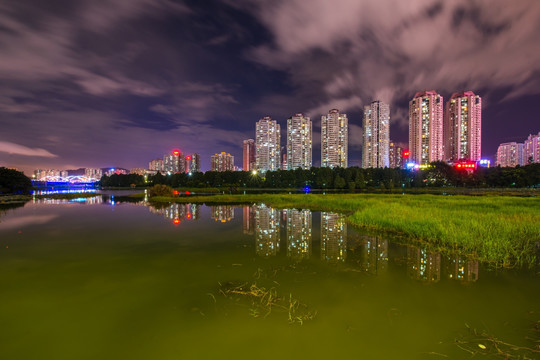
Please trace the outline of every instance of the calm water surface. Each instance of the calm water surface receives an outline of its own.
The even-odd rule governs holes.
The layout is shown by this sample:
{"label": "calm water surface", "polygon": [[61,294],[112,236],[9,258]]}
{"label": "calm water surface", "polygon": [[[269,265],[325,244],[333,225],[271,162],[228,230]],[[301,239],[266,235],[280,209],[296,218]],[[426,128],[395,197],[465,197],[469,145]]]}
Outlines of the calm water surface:
{"label": "calm water surface", "polygon": [[[96,198],[80,202],[46,201],[0,212],[0,359],[7,359],[420,359],[466,359],[473,355],[457,346],[471,350],[483,358],[505,358],[497,355],[481,356],[496,351],[492,343],[472,331],[483,332],[508,343],[532,348],[539,337],[533,326],[540,318],[540,280],[535,270],[497,271],[461,256],[448,257],[419,248],[397,245],[388,238],[354,231],[338,214],[295,209],[279,210],[262,205],[240,207],[187,205],[167,205],[157,208]],[[537,360],[539,354],[525,351],[520,355]]]}

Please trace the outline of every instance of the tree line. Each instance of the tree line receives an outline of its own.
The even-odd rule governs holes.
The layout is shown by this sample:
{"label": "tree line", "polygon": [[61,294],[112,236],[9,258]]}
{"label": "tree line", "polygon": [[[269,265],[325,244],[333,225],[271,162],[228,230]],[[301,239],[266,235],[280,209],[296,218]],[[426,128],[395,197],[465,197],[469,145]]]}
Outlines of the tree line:
{"label": "tree line", "polygon": [[372,188],[392,189],[397,188],[440,187],[446,186],[453,187],[488,187],[500,188],[513,187],[517,188],[526,187],[540,187],[540,164],[532,164],[510,168],[493,167],[489,168],[479,168],[472,172],[464,170],[459,170],[444,162],[434,162],[426,169],[414,171],[396,168],[373,168],[363,169],[358,167],[340,168],[323,168],[313,167],[309,169],[284,170],[270,171],[263,173],[255,173],[244,171],[229,171],[221,172],[211,171],[187,174],[181,173],[170,175],[157,174],[149,177],[146,182],[143,176],[135,174],[103,176],[99,184],[104,187],[122,187],[164,184],[175,187],[259,188],[303,188],[307,186],[314,189],[329,189],[350,190]]}

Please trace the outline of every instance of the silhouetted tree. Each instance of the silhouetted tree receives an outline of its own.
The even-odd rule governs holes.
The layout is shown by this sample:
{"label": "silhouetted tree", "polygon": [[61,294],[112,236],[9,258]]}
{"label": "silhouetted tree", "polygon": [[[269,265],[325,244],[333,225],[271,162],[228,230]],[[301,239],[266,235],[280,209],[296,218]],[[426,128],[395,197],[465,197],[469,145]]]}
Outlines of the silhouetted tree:
{"label": "silhouetted tree", "polygon": [[16,170],[10,169],[4,167],[0,167],[0,194],[28,194],[33,187],[32,182],[29,178],[24,175],[24,173]]}

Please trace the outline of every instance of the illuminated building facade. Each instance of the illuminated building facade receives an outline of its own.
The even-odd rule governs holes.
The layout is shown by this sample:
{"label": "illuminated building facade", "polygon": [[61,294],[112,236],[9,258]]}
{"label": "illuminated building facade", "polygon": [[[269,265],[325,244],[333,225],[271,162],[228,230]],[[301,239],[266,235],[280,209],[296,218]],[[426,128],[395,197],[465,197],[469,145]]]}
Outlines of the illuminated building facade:
{"label": "illuminated building facade", "polygon": [[363,143],[362,168],[380,168],[389,167],[389,146],[390,140],[389,136],[390,122],[390,114],[389,105],[379,101],[373,101],[371,104],[364,107],[363,126]]}
{"label": "illuminated building facade", "polygon": [[243,141],[243,170],[246,171],[251,171],[256,170],[256,161],[255,140],[253,139],[248,139]]}
{"label": "illuminated building facade", "polygon": [[301,210],[293,209],[287,209],[286,212],[287,234],[287,256],[297,261],[310,258],[312,249],[312,214],[311,210],[305,209]]}
{"label": "illuminated building facade", "polygon": [[396,143],[392,141],[390,141],[389,146],[389,167],[392,168],[402,168],[404,164],[403,163],[403,153],[404,149]]}
{"label": "illuminated building facade", "polygon": [[523,159],[524,155],[523,148],[523,143],[510,142],[508,143],[504,143],[499,145],[497,152],[497,156],[496,165],[503,167],[514,167],[518,165],[523,165]]}
{"label": "illuminated building facade", "polygon": [[257,255],[264,257],[278,255],[280,244],[280,211],[263,205],[259,205],[255,207],[255,228],[256,250]]}
{"label": "illuminated building facade", "polygon": [[[89,179],[101,179],[102,175],[102,169],[100,168],[85,168],[85,177]],[[144,169],[142,169],[143,171],[144,173]],[[145,173],[141,174],[144,175],[144,174]]]}
{"label": "illuminated building facade", "polygon": [[338,109],[331,109],[328,114],[321,117],[321,167],[337,167],[348,168],[348,120],[346,114],[340,114]]}
{"label": "illuminated building facade", "polygon": [[188,168],[189,168],[189,172],[193,173],[202,171],[201,170],[201,161],[200,154],[196,153],[194,153],[190,155],[190,160]]}
{"label": "illuminated building facade", "polygon": [[211,158],[211,171],[217,171],[221,172],[226,171],[234,171],[234,156],[228,153],[222,152],[219,154],[214,154]]}
{"label": "illuminated building facade", "polygon": [[263,172],[268,171],[274,171],[280,169],[281,161],[281,156],[280,125],[269,116],[265,116],[256,123],[256,141],[255,145],[256,149],[256,169]]}
{"label": "illuminated building facade", "polygon": [[293,116],[287,119],[287,169],[291,170],[299,168],[308,169],[312,167],[312,122],[310,118],[301,113],[297,113]]}
{"label": "illuminated building facade", "polygon": [[36,169],[33,174],[33,178],[40,181],[52,178],[58,178],[63,177],[60,170],[54,169]]}
{"label": "illuminated building facade", "polygon": [[186,173],[185,159],[184,155],[178,150],[174,150],[169,154],[165,154],[163,158],[163,171],[169,174],[182,173]]}
{"label": "illuminated building facade", "polygon": [[540,163],[540,131],[537,135],[530,134],[524,143],[523,154],[524,152],[523,159],[523,164],[526,165],[530,163]]}
{"label": "illuminated building facade", "polygon": [[323,261],[332,262],[343,262],[346,260],[347,250],[347,227],[344,216],[340,214],[327,212],[321,212],[321,257]]}
{"label": "illuminated building facade", "polygon": [[[135,174],[143,176],[146,174],[146,169],[142,168],[133,168],[129,170],[129,174]],[[90,170],[89,169],[86,169],[86,170]],[[91,170],[93,170],[94,169],[90,169]]]}
{"label": "illuminated building facade", "polygon": [[150,161],[148,166],[149,170],[155,171],[158,172],[164,172],[163,159],[157,159]]}
{"label": "illuminated building facade", "polygon": [[104,175],[108,176],[117,175],[126,175],[130,172],[126,169],[120,168],[111,168],[107,170]]}
{"label": "illuminated building facade", "polygon": [[481,120],[482,106],[481,97],[470,91],[454,93],[446,104],[444,120],[444,147],[445,161],[452,162],[463,160],[470,161],[479,161],[481,158]]}
{"label": "illuminated building facade", "polygon": [[436,161],[442,161],[444,157],[443,148],[443,97],[433,90],[416,93],[414,97],[409,103],[409,141],[410,161],[419,165],[423,165]]}
{"label": "illuminated building facade", "polygon": [[282,161],[281,170],[288,170],[287,155],[287,153],[282,153]]}

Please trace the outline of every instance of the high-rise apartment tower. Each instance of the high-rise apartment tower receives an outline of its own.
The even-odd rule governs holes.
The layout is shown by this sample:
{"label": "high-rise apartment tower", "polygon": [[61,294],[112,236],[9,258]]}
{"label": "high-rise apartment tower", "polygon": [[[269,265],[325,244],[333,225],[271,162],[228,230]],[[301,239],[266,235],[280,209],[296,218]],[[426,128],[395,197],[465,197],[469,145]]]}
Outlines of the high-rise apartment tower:
{"label": "high-rise apartment tower", "polygon": [[308,169],[312,166],[312,122],[310,118],[301,113],[297,113],[293,116],[287,119],[287,169],[291,170],[299,168]]}
{"label": "high-rise apartment tower", "polygon": [[280,145],[280,125],[274,120],[269,115],[259,120],[256,124],[256,170],[265,171],[274,171],[280,169],[281,152]]}
{"label": "high-rise apartment tower", "polygon": [[443,151],[443,97],[435,91],[429,91],[417,92],[414,97],[409,103],[409,139],[410,161],[420,165],[443,160],[444,156]]}
{"label": "high-rise apartment tower", "polygon": [[331,109],[328,114],[321,117],[321,167],[339,167],[346,168],[348,165],[348,120],[346,114],[340,114],[338,109]]}
{"label": "high-rise apartment tower", "polygon": [[453,93],[446,105],[444,120],[444,158],[446,161],[453,162],[461,160],[474,161],[479,161],[481,158],[481,97],[475,94],[471,91]]}
{"label": "high-rise apartment tower", "polygon": [[362,168],[378,168],[389,167],[389,148],[390,138],[389,134],[390,124],[390,115],[389,105],[381,101],[373,101],[371,104],[364,107],[363,126],[363,147]]}
{"label": "high-rise apartment tower", "polygon": [[243,141],[243,170],[245,171],[249,171],[256,170],[256,159],[255,144],[255,140],[253,139],[248,139]]}

